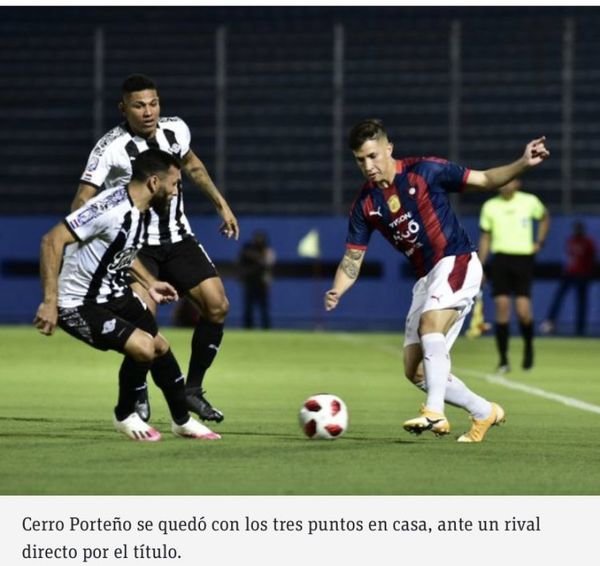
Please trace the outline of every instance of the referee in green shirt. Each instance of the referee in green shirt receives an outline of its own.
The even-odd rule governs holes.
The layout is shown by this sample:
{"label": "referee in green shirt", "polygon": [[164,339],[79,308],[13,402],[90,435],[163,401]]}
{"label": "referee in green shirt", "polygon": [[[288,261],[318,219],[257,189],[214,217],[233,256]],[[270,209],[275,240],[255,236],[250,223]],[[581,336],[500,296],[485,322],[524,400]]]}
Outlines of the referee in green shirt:
{"label": "referee in green shirt", "polygon": [[[509,326],[511,314],[511,297],[515,296],[515,308],[524,342],[522,367],[527,370],[532,368],[534,360],[533,343],[533,320],[531,304],[531,288],[534,258],[543,245],[549,229],[549,213],[537,196],[519,191],[522,182],[515,179],[499,189],[499,195],[486,201],[482,208],[479,221],[481,233],[479,244],[479,258],[484,266],[491,250],[493,257],[491,265],[491,280],[495,305],[495,333],[499,359],[498,371],[504,373],[511,370],[508,358]],[[538,221],[537,236],[534,239],[534,221]]]}

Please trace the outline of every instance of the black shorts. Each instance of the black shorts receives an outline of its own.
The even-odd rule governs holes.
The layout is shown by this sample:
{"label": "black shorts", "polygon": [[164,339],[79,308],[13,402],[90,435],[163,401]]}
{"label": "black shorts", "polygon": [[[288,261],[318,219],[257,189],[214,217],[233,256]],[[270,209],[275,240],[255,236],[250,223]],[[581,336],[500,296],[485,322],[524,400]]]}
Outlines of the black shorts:
{"label": "black shorts", "polygon": [[534,255],[515,255],[498,253],[493,256],[491,271],[491,278],[493,290],[493,296],[504,295],[510,295],[530,297],[534,263]]}
{"label": "black shorts", "polygon": [[114,350],[122,353],[126,342],[137,327],[155,337],[158,332],[157,324],[151,312],[141,300],[130,291],[125,296],[102,304],[90,303],[70,308],[59,308],[58,325],[67,333],[99,350]]}
{"label": "black shorts", "polygon": [[173,244],[166,244],[159,246],[145,246],[139,251],[137,256],[149,272],[156,278],[167,282],[174,286],[181,295],[188,291],[206,279],[213,277],[218,277],[218,273],[210,258],[202,246],[194,237],[188,237],[181,241]]}

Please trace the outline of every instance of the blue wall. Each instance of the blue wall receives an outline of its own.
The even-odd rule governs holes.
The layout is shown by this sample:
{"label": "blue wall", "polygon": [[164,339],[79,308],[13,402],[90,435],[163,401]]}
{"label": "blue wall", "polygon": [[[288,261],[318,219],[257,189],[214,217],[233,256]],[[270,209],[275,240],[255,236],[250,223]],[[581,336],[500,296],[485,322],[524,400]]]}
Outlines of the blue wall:
{"label": "blue wall", "polygon": [[[375,235],[365,260],[380,262],[383,269],[382,278],[362,278],[343,299],[337,310],[331,313],[323,313],[321,296],[330,287],[330,277],[276,278],[272,290],[272,311],[274,327],[301,328],[401,330],[411,298],[413,279],[403,274],[404,258],[392,251],[389,246],[379,235]],[[190,218],[193,229],[218,267],[220,262],[234,262],[244,241],[256,230],[266,230],[279,261],[302,261],[314,266],[316,272],[320,269],[312,260],[299,258],[297,254],[298,241],[311,229],[319,229],[323,261],[338,262],[344,251],[344,240],[347,221],[345,217],[239,217],[243,235],[239,242],[226,240],[218,234],[219,220],[214,216],[195,216]],[[17,276],[6,274],[7,261],[37,261],[41,237],[61,218],[38,216],[32,217],[6,216],[0,218],[0,323],[30,323],[41,298],[39,278],[32,276]],[[538,257],[538,262],[562,262],[564,258],[564,243],[570,232],[572,217],[554,217],[548,242]],[[537,280],[534,285],[534,304],[536,321],[543,320],[557,284],[556,280]],[[241,325],[242,300],[240,284],[232,277],[225,277],[224,281],[231,304],[229,326]],[[600,334],[600,281],[595,281],[590,291],[589,318],[590,333]],[[568,332],[573,328],[573,297],[569,296],[563,308],[559,323],[562,330]],[[463,223],[474,239],[478,238],[477,217],[463,217]],[[600,217],[583,218],[591,235],[600,234]],[[160,307],[159,320],[162,325],[170,323],[174,307]],[[493,308],[488,291],[486,295],[486,316],[492,318]]]}

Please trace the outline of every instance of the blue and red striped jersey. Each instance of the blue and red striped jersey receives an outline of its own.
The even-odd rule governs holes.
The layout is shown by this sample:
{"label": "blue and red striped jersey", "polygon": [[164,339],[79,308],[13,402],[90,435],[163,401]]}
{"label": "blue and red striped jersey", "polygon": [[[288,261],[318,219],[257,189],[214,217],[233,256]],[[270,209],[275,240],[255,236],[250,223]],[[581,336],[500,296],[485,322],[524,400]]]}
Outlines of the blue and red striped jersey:
{"label": "blue and red striped jersey", "polygon": [[383,190],[370,181],[366,183],[351,207],[346,248],[366,250],[373,230],[378,230],[396,250],[404,254],[410,261],[418,278],[427,274],[441,258],[448,256],[469,253],[476,249],[458,219],[450,204],[448,192],[461,192],[465,186],[470,170],[442,159],[431,157],[396,159],[396,173],[393,183]]}

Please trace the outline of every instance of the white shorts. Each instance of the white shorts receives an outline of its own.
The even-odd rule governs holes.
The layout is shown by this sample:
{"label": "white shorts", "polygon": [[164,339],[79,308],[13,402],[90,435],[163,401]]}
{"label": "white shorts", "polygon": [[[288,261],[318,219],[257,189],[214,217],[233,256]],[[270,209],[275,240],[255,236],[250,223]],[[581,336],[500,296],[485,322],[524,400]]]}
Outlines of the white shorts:
{"label": "white shorts", "polygon": [[406,319],[404,347],[421,342],[418,332],[421,315],[425,312],[433,310],[456,309],[459,315],[457,319],[446,335],[446,343],[449,350],[457,337],[480,289],[483,272],[481,264],[476,253],[456,256],[448,256],[441,259],[427,275],[419,279],[414,285],[412,302]]}

